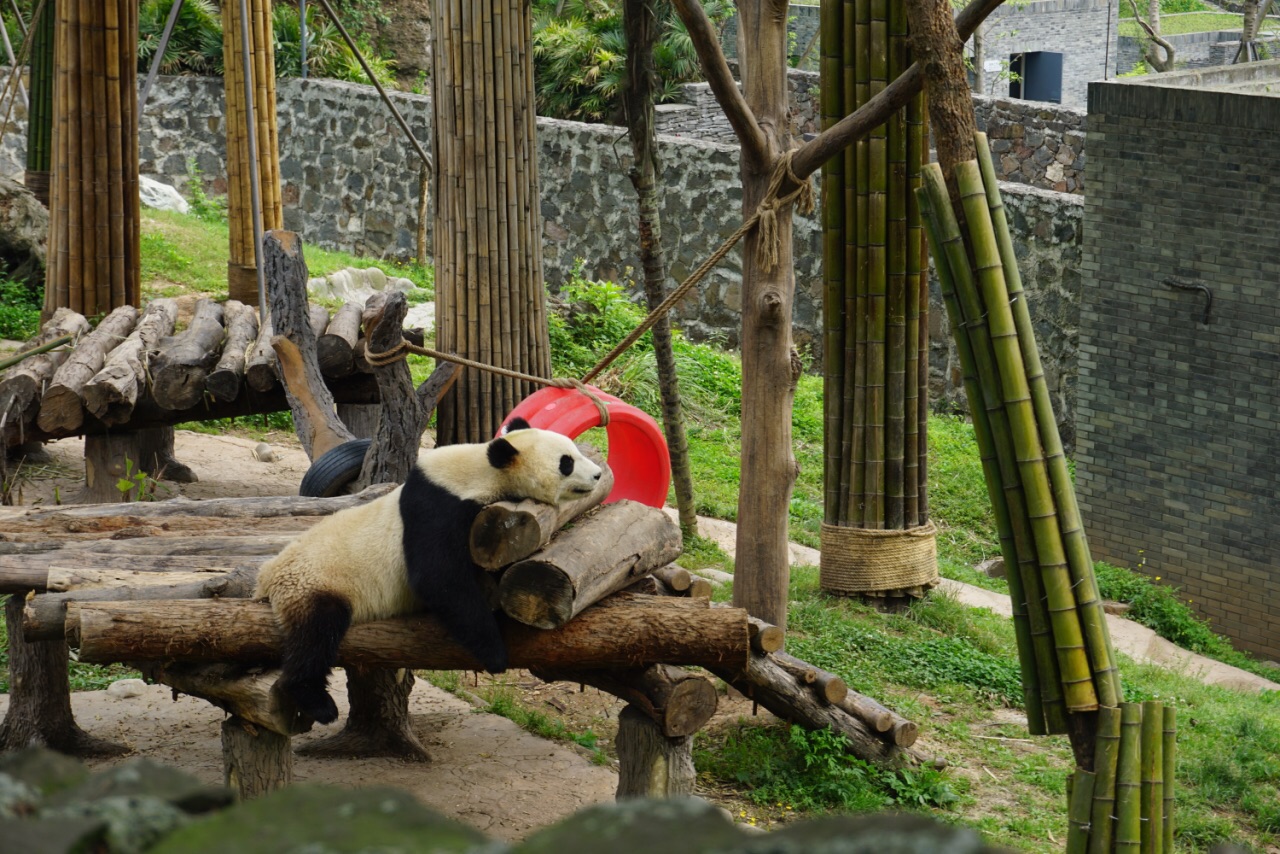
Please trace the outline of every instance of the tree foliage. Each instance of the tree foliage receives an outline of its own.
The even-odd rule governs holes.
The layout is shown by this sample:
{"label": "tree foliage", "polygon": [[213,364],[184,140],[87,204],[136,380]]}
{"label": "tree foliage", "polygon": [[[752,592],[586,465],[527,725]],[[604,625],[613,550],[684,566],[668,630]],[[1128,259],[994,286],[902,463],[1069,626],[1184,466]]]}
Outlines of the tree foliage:
{"label": "tree foliage", "polygon": [[[538,114],[557,118],[599,122],[615,119],[620,107],[619,93],[625,77],[626,43],[622,22],[621,5],[615,0],[534,0],[533,43]],[[681,84],[700,78],[700,70],[691,38],[680,19],[668,11],[654,49],[659,85],[655,100],[660,104],[676,99]],[[716,27],[722,27],[734,11],[729,0],[709,0],[703,5]]]}

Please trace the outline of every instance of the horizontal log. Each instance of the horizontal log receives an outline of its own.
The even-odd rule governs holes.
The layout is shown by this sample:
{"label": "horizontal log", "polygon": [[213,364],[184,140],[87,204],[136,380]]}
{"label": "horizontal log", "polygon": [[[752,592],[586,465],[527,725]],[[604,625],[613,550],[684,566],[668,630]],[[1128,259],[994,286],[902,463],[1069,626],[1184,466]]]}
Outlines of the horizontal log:
{"label": "horizontal log", "polygon": [[580,523],[560,534],[534,556],[511,566],[503,575],[499,587],[499,598],[503,611],[520,622],[543,629],[564,625],[591,604],[677,558],[681,552],[681,535],[676,523],[660,510],[626,500],[603,506]]}
{"label": "horizontal log", "polygon": [[229,299],[225,304],[226,336],[220,356],[214,368],[206,377],[206,390],[216,397],[226,400],[233,400],[238,396],[251,348],[257,339],[259,322],[257,308]]}
{"label": "horizontal log", "polygon": [[751,616],[749,622],[750,639],[753,652],[760,654],[765,654],[779,651],[783,648],[785,637],[784,631],[778,627]]}
{"label": "horizontal log", "polygon": [[138,318],[137,310],[131,306],[125,305],[118,307],[100,321],[96,329],[78,342],[74,351],[56,372],[42,397],[37,417],[37,425],[43,430],[64,428],[75,429],[83,422],[84,406],[82,397],[86,384],[94,378],[103,367],[108,355],[130,335]]}
{"label": "horizontal log", "polygon": [[[189,556],[89,555],[75,553],[72,559],[99,569],[131,570],[161,574],[176,571],[203,570],[221,572],[229,571],[237,565],[260,564],[269,559],[270,555],[254,556],[238,555],[232,560],[222,556],[200,555]],[[69,553],[58,550],[14,555],[0,555],[0,594],[46,591],[50,572],[57,572],[69,562]]]}
{"label": "horizontal log", "polygon": [[[147,555],[154,556],[177,555],[216,555],[233,564],[243,555],[273,555],[294,539],[293,535],[271,536],[207,536],[177,537],[155,536],[134,539],[106,540],[97,539],[68,542],[53,550],[64,557],[52,561],[64,565],[73,560],[87,562],[91,560],[101,568],[118,568],[120,564],[101,564],[97,562],[97,555]],[[58,544],[0,542],[0,555],[40,554],[52,551],[43,546]]]}
{"label": "horizontal log", "polygon": [[780,651],[773,654],[773,660],[801,682],[808,685],[818,699],[822,702],[828,704],[840,703],[848,694],[847,685],[841,677],[805,662],[789,654]]}
{"label": "horizontal log", "polygon": [[33,596],[27,599],[23,612],[24,638],[28,640],[58,640],[66,635],[65,623],[78,621],[77,610],[84,602],[121,602],[183,600],[215,598],[248,598],[253,595],[258,567],[241,567],[228,573],[216,574],[199,574],[194,578],[185,573],[164,574],[152,573],[154,583],[82,589]]}
{"label": "horizontal log", "polygon": [[271,320],[269,316],[260,325],[257,339],[247,355],[245,375],[246,383],[257,392],[266,393],[278,388],[279,382],[279,372],[276,355],[271,343],[274,333]]}
{"label": "horizontal log", "polygon": [[[739,609],[663,610],[643,605],[588,609],[566,625],[548,632],[509,622],[504,627],[511,668],[547,667],[579,669],[632,668],[661,663],[719,667],[733,672],[747,668],[750,658],[745,611]],[[245,600],[173,600],[162,602],[79,603],[79,624],[67,623],[67,636],[80,650],[80,661],[99,663],[145,660],[178,661],[236,661],[273,663],[279,660],[280,633],[268,603]],[[420,615],[352,626],[339,649],[339,665],[424,669],[480,669],[480,664],[431,617]]]}
{"label": "horizontal log", "polygon": [[533,675],[547,682],[564,681],[590,685],[620,698],[638,709],[656,723],[666,737],[671,738],[693,735],[713,716],[717,707],[717,693],[713,684],[704,677],[670,665],[660,664],[643,669],[617,670],[554,670],[547,668],[532,668]]}
{"label": "horizontal log", "polygon": [[688,570],[674,565],[663,567],[653,570],[653,576],[661,581],[671,590],[678,593],[682,593],[690,589],[692,578]]}
{"label": "horizontal log", "polygon": [[323,335],[318,336],[316,346],[318,363],[323,374],[327,376],[346,376],[354,370],[353,352],[360,335],[361,321],[364,309],[361,304],[354,302],[346,302],[334,315]]}
{"label": "horizontal log", "polygon": [[184,410],[194,405],[203,397],[208,372],[219,360],[224,332],[224,310],[222,305],[208,298],[197,301],[195,313],[186,330],[162,342],[159,350],[150,365],[151,393],[153,398],[161,407],[171,410]]}
{"label": "horizontal log", "polygon": [[850,691],[843,701],[838,704],[846,711],[860,719],[875,731],[881,733],[888,733],[894,726],[894,716],[888,709],[873,699],[855,692]]}
{"label": "horizontal log", "polygon": [[150,302],[127,339],[108,355],[101,370],[86,384],[83,393],[85,408],[103,424],[116,425],[129,421],[141,393],[146,387],[146,366],[150,352],[156,348],[159,342],[173,332],[177,317],[177,304],[175,299],[161,298]]}
{"label": "horizontal log", "polygon": [[52,508],[30,509],[14,508],[0,514],[0,522],[8,531],[10,522],[33,522],[40,523],[65,519],[88,519],[100,517],[123,516],[141,519],[153,519],[180,516],[196,516],[210,518],[266,518],[286,516],[326,516],[347,508],[361,505],[384,495],[396,488],[394,484],[377,484],[356,494],[327,498],[316,498],[296,496],[276,496],[193,500],[181,497],[163,501],[86,505],[64,505]]}
{"label": "horizontal log", "polygon": [[175,692],[203,699],[231,714],[276,733],[287,736],[303,733],[311,729],[310,719],[300,713],[285,692],[272,690],[280,675],[278,670],[247,669],[244,665],[221,663],[204,664],[144,662],[138,667],[146,679],[170,686]]}
{"label": "horizontal log", "polygon": [[163,572],[152,572],[132,570],[85,568],[51,567],[48,571],[45,589],[47,593],[65,593],[103,588],[123,588],[160,585],[184,584],[208,581],[226,574],[229,570],[196,569],[192,570],[175,570]]}
{"label": "horizontal log", "polygon": [[506,501],[494,503],[483,508],[473,522],[470,535],[470,548],[473,560],[486,570],[498,570],[531,556],[548,543],[556,533],[570,521],[603,503],[613,489],[614,476],[597,450],[583,447],[584,454],[602,467],[601,479],[591,493],[576,500],[557,506],[530,500],[515,502]]}
{"label": "horizontal log", "polygon": [[[62,347],[40,354],[31,356],[0,373],[0,418],[4,422],[0,432],[5,439],[6,446],[40,439],[34,424],[41,391],[72,352],[71,347]],[[83,316],[66,308],[59,308],[51,319],[45,322],[40,333],[26,344],[25,350],[35,350],[67,336],[79,337],[90,333],[92,327]]]}

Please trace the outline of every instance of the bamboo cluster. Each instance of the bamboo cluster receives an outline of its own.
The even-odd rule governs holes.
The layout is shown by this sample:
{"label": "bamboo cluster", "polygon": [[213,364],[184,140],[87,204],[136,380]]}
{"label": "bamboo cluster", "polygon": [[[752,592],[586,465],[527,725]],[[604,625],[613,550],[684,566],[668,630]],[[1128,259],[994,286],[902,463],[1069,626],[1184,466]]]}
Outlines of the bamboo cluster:
{"label": "bamboo cluster", "polygon": [[1100,711],[1094,772],[1078,770],[1070,778],[1068,854],[1109,854],[1113,852],[1140,852],[1144,854],[1174,854],[1174,773],[1176,754],[1176,711],[1155,700],[1142,703],[1122,703],[1119,708],[1105,707]]}
{"label": "bamboo cluster", "polygon": [[968,233],[963,236],[938,166],[926,168],[924,189],[919,193],[957,348],[1008,572],[1030,729],[1034,733],[1067,731],[1067,712],[1086,712],[1120,703],[1121,691],[1091,560],[1036,345],[995,174],[984,133],[977,136],[979,159],[957,166],[956,179]]}
{"label": "bamboo cluster", "polygon": [[[922,166],[928,156],[923,94],[915,96],[907,107],[823,168],[825,304],[824,332],[825,418],[825,521],[830,525],[875,529],[911,529],[928,523],[926,480],[927,360],[927,264],[915,188],[920,187]],[[848,0],[823,4],[821,109],[824,130],[865,103],[911,66],[904,0]]]}
{"label": "bamboo cluster", "polygon": [[57,1],[46,0],[38,20],[33,21],[34,33],[31,38],[29,114],[25,184],[47,207],[49,203],[49,180],[52,152],[55,34]]}
{"label": "bamboo cluster", "polygon": [[[529,5],[518,0],[481,0],[477,3],[443,0],[433,5],[433,32],[440,34],[434,54],[433,124],[438,182],[434,227],[439,348],[488,364],[541,376],[550,376],[549,348],[542,269],[540,209],[538,205],[534,108]],[[452,394],[442,399],[437,418],[441,443],[479,441],[493,436],[506,413],[534,389],[529,383],[485,372],[464,371]]]}
{"label": "bamboo cluster", "polygon": [[51,218],[46,313],[65,306],[89,316],[137,301],[140,282],[137,113],[137,4],[131,0],[60,0],[56,10],[53,100]]}
{"label": "bamboo cluster", "polygon": [[[227,124],[228,218],[230,229],[228,280],[230,298],[255,306],[258,302],[250,161],[251,155],[248,134],[248,107],[245,97],[246,65],[242,48],[240,0],[226,0],[222,5],[224,49],[224,76]],[[250,40],[249,63],[252,80],[262,227],[264,231],[281,228],[283,224],[277,127],[276,91],[271,4],[266,0],[247,0]]]}

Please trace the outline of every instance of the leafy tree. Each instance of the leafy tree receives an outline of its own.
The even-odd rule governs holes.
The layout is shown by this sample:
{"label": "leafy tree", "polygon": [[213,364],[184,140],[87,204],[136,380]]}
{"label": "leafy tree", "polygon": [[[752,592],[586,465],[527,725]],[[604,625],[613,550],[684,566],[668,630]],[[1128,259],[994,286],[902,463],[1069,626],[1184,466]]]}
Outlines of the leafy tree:
{"label": "leafy tree", "polygon": [[[620,95],[625,75],[626,47],[620,3],[615,0],[535,0],[533,12],[533,44],[537,113],[558,118],[599,122],[616,118],[620,107]],[[661,104],[677,98],[680,84],[701,78],[696,51],[682,21],[668,11],[660,21],[654,53],[658,81],[654,99]],[[709,0],[703,6],[716,27],[721,29],[734,10],[729,0]]]}

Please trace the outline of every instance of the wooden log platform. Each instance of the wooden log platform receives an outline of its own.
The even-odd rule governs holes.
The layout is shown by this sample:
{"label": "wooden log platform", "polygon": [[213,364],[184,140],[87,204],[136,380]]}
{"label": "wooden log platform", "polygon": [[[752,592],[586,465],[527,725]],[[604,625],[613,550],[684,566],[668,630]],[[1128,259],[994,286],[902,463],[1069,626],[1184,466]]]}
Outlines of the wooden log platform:
{"label": "wooden log platform", "polygon": [[[549,667],[555,669],[628,669],[662,663],[744,670],[750,657],[746,613],[739,609],[664,610],[652,605],[620,604],[612,607],[588,609],[558,629],[542,630],[508,622],[503,629],[512,668]],[[167,661],[278,662],[281,636],[269,604],[254,601],[201,599],[154,602],[81,602],[77,624],[67,617],[67,636],[80,650],[80,660],[95,663],[147,660]],[[457,643],[451,639],[436,620],[427,616],[413,616],[352,626],[339,649],[339,665],[368,667],[477,670],[483,668]]]}

